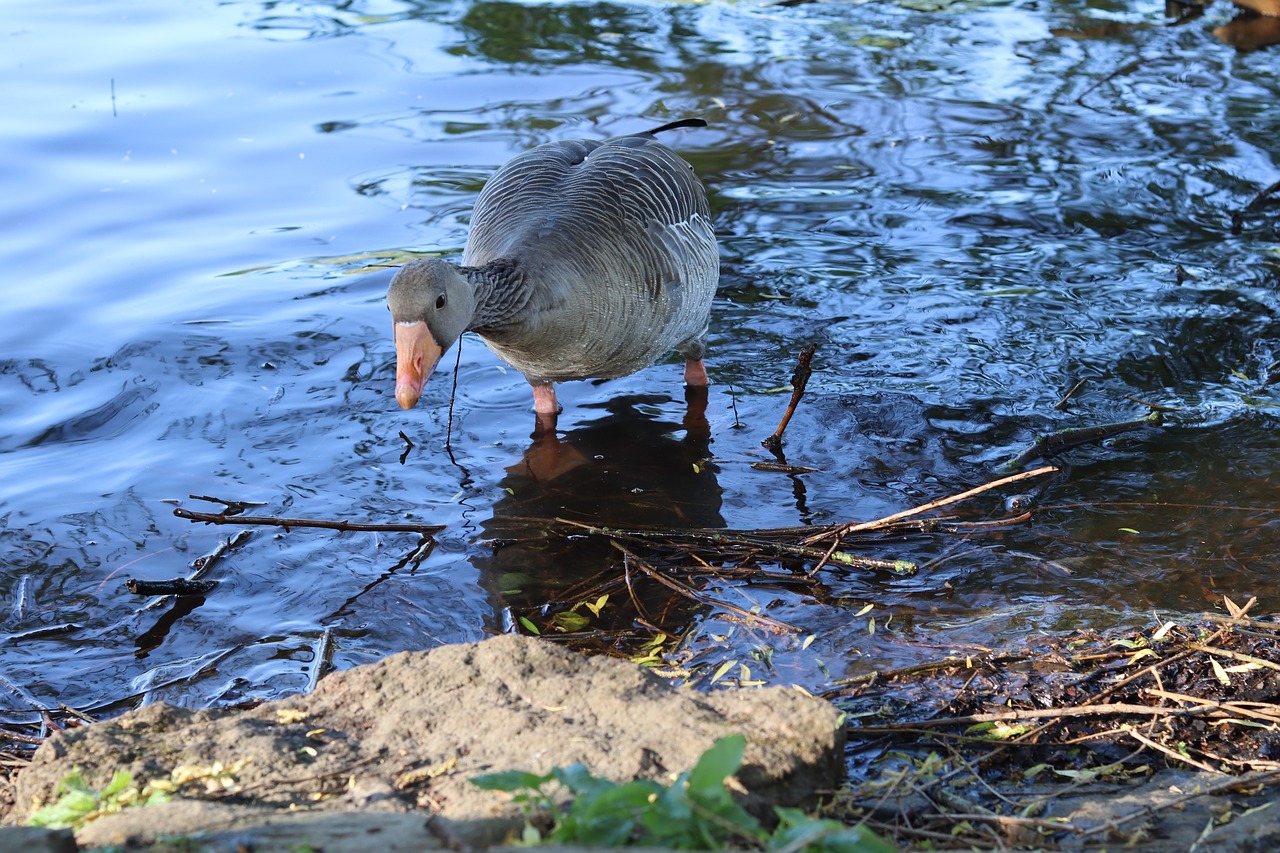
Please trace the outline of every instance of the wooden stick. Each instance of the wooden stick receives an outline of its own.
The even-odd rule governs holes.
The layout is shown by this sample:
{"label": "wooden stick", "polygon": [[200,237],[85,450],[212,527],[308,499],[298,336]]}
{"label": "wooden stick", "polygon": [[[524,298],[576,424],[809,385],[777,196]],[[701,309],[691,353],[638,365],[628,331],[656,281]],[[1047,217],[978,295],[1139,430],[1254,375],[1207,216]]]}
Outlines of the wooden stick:
{"label": "wooden stick", "polygon": [[176,588],[167,591],[143,592],[138,588],[145,588],[148,582],[131,579],[126,580],[126,588],[132,593],[156,596],[143,607],[142,611],[151,611],[171,603],[176,594],[202,594],[212,589],[217,584],[203,579],[221,560],[229,551],[240,546],[250,538],[251,534],[246,530],[241,530],[235,535],[222,542],[211,552],[194,560],[192,564],[193,570],[187,578],[173,581],[174,584],[183,585],[189,590],[199,586],[207,586],[202,592],[181,592]]}
{"label": "wooden stick", "polygon": [[175,516],[189,520],[213,524],[237,524],[274,526],[286,528],[318,528],[331,529],[345,532],[352,531],[409,532],[431,535],[446,529],[446,525],[439,525],[416,523],[387,523],[355,522],[346,520],[294,518],[267,516],[239,516],[222,513],[205,513],[179,507],[174,510]]}
{"label": "wooden stick", "polygon": [[186,580],[192,583],[199,582],[229,551],[242,545],[249,539],[250,535],[248,531],[241,531],[234,536],[221,543],[210,553],[195,560],[193,564],[193,571]]}
{"label": "wooden stick", "polygon": [[955,724],[966,725],[987,722],[1013,722],[1032,719],[1048,719],[1052,720],[1082,716],[1113,716],[1117,715],[1166,716],[1194,716],[1218,710],[1211,701],[1194,707],[1174,709],[1127,703],[1096,704],[1054,708],[1017,710],[1006,712],[987,713],[874,726],[860,726],[858,731],[868,733],[881,733],[931,728]]}
{"label": "wooden stick", "polygon": [[224,505],[224,514],[233,515],[241,513],[249,507],[258,506],[265,506],[265,502],[235,501],[230,501],[212,496],[190,494],[189,498],[195,500],[200,500],[212,503],[220,503]]}
{"label": "wooden stick", "polygon": [[1183,762],[1200,770],[1214,774],[1221,774],[1220,770],[1176,751],[1147,737],[1136,730],[1130,728],[1122,733],[1147,747],[1155,750],[1175,761]]}
{"label": "wooden stick", "polygon": [[1262,784],[1274,782],[1280,775],[1280,770],[1271,770],[1249,775],[1231,776],[1216,784],[1194,790],[1159,805],[1142,807],[1132,812],[1104,822],[1096,826],[1080,831],[1079,836],[1081,838],[1112,832],[1120,826],[1136,820],[1143,820],[1163,811],[1171,810],[1199,797],[1207,797],[1235,789],[1246,789]]}
{"label": "wooden stick", "polygon": [[1187,643],[1188,648],[1208,654],[1232,659],[1262,667],[1280,671],[1280,664],[1260,658],[1242,653],[1231,651],[1194,643]]}
{"label": "wooden stick", "polygon": [[1263,708],[1275,709],[1276,713],[1266,713],[1256,707],[1246,707],[1245,703],[1235,702],[1227,702],[1166,691],[1154,688],[1147,688],[1146,693],[1157,698],[1169,699],[1187,704],[1199,704],[1203,705],[1211,703],[1225,714],[1248,717],[1265,721],[1273,724],[1280,723],[1280,706],[1268,703],[1248,703]]}
{"label": "wooden stick", "polygon": [[761,443],[764,448],[774,449],[781,445],[782,436],[802,397],[812,372],[810,364],[816,349],[816,345],[811,345],[798,356],[795,370],[792,377],[792,396],[787,408],[775,432]]}
{"label": "wooden stick", "polygon": [[1078,380],[1074,385],[1052,408],[1060,411],[1065,409],[1067,404],[1074,395],[1088,382],[1088,377]]}
{"label": "wooden stick", "polygon": [[866,558],[840,551],[828,553],[823,550],[751,536],[738,531],[692,530],[676,531],[605,528],[558,517],[556,522],[570,525],[615,540],[621,539],[649,544],[668,542],[680,543],[699,542],[718,547],[734,547],[761,551],[776,556],[786,555],[825,560],[847,566],[890,571],[901,574],[912,574],[917,566],[909,561]]}
{"label": "wooden stick", "polygon": [[1000,466],[1001,471],[1013,471],[1036,459],[1048,458],[1084,444],[1095,443],[1117,435],[1159,425],[1163,422],[1163,413],[1154,411],[1147,416],[1139,420],[1106,424],[1096,426],[1066,429],[1056,432],[1037,436],[1032,444],[1010,461]]}
{"label": "wooden stick", "polygon": [[314,692],[319,681],[325,673],[332,669],[332,657],[334,652],[333,629],[325,626],[320,637],[317,641],[312,665],[307,686],[303,693],[309,694]]}
{"label": "wooden stick", "polygon": [[829,536],[844,537],[852,533],[878,528],[891,522],[962,501],[992,489],[1049,473],[1056,473],[1059,469],[1053,466],[1045,466],[1033,470],[1005,477],[947,498],[937,500],[872,521],[864,522],[851,522],[804,539],[803,544],[810,545]]}
{"label": "wooden stick", "polygon": [[683,585],[667,577],[617,541],[611,541],[611,545],[619,551],[649,577],[681,595],[702,605],[721,608],[749,620],[786,632],[797,633],[801,630],[796,627],[757,613],[751,612],[723,601],[710,600]]}
{"label": "wooden stick", "polygon": [[40,736],[25,735],[10,731],[0,728],[0,739],[9,740],[25,744],[40,745],[45,742],[45,738]]}

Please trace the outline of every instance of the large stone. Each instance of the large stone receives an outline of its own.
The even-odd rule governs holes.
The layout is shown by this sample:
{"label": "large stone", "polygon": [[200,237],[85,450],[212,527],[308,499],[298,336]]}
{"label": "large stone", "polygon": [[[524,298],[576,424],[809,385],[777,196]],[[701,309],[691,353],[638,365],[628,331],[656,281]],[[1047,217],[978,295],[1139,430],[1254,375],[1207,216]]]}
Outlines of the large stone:
{"label": "large stone", "polygon": [[[704,694],[670,685],[641,668],[615,659],[584,657],[542,640],[502,635],[482,642],[395,655],[377,663],[329,675],[312,694],[266,703],[248,711],[194,711],[163,705],[149,706],[93,726],[58,733],[42,746],[18,778],[18,817],[52,798],[57,781],[78,766],[89,785],[102,788],[117,769],[128,769],[138,781],[165,778],[178,766],[203,768],[246,761],[236,773],[234,794],[170,818],[171,831],[227,830],[262,822],[263,816],[279,810],[401,812],[424,809],[431,817],[463,822],[496,817],[504,827],[517,815],[507,796],[478,789],[469,780],[482,773],[511,769],[539,772],[581,761],[598,775],[617,780],[645,777],[664,779],[689,768],[718,737],[740,732],[748,738],[744,767],[738,775],[747,808],[767,817],[771,804],[803,806],[837,782],[842,762],[843,731],[830,704],[786,687]],[[162,813],[149,806],[92,822],[78,837],[94,845],[148,839],[165,830]]]}

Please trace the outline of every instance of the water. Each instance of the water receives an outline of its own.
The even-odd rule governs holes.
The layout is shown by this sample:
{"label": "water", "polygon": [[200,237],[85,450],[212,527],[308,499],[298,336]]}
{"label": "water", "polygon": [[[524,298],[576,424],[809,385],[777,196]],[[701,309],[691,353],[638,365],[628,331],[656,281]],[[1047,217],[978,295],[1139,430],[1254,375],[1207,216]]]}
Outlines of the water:
{"label": "water", "polygon": [[[1277,532],[1280,209],[1262,203],[1231,234],[1230,217],[1279,176],[1280,78],[1274,49],[1240,54],[1211,35],[1229,12],[1168,28],[1156,2],[903,4],[375,2],[7,5],[0,54],[5,76],[0,255],[5,321],[0,327],[0,676],[0,710],[41,704],[110,709],[159,698],[197,707],[305,690],[325,641],[338,668],[507,629],[614,578],[601,615],[578,609],[600,644],[683,668],[699,683],[792,682],[820,689],[830,678],[1074,628],[1101,628],[1214,607],[1224,594],[1274,611]],[[385,268],[413,251],[459,251],[471,203],[489,172],[521,149],[557,138],[631,132],[687,115],[706,116],[712,127],[669,137],[707,182],[722,248],[724,273],[712,328],[711,391],[704,422],[688,414],[675,360],[621,380],[563,385],[559,436],[533,441],[529,388],[473,339],[462,346],[450,452],[445,447],[453,352],[412,413],[395,406]],[[957,506],[965,520],[1004,517],[1011,492],[1030,495],[1033,519],[994,535],[884,542],[865,553],[932,564],[915,576],[824,569],[816,585],[721,580],[703,595],[789,624],[791,632],[633,582],[644,613],[680,643],[635,622],[616,549],[596,540],[547,538],[540,517],[609,524],[753,528],[875,518],[982,484],[1040,433],[1142,418],[1149,410],[1130,397],[1177,409],[1164,424],[1068,452],[1056,475]],[[153,607],[123,591],[124,578],[177,578],[239,528],[198,526],[171,515],[191,494],[264,503],[250,513],[446,525],[425,554],[412,534],[259,529],[212,570],[213,593]],[[753,469],[783,409],[796,353],[818,344],[809,391],[786,434],[785,461],[818,471],[791,475]]]}

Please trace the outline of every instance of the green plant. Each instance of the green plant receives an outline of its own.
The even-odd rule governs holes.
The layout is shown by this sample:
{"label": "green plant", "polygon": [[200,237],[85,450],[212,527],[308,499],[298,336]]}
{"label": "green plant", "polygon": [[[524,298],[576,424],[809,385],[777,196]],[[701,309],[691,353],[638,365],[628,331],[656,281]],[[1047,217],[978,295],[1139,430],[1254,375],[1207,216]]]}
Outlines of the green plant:
{"label": "green plant", "polygon": [[134,786],[132,774],[122,770],[116,771],[109,783],[100,791],[95,791],[85,783],[79,769],[75,769],[60,780],[55,791],[59,797],[57,801],[34,812],[27,821],[28,825],[55,828],[76,827],[101,815],[116,812],[128,807],[150,805],[168,801],[172,794],[146,786],[140,790]]}
{"label": "green plant", "polygon": [[[519,770],[485,775],[471,780],[482,789],[509,792],[529,817],[544,812],[553,816],[553,826],[545,834],[529,823],[523,836],[526,844],[550,843],[607,846],[641,845],[686,850],[717,850],[729,845],[788,853],[891,853],[895,848],[863,827],[850,827],[835,821],[810,818],[799,810],[778,808],[779,826],[770,834],[735,801],[725,783],[741,766],[746,738],[736,735],[720,739],[703,754],[692,770],[682,774],[669,786],[645,778],[619,783],[593,776],[582,763],[540,775]],[[557,785],[574,796],[565,810],[556,809]]]}

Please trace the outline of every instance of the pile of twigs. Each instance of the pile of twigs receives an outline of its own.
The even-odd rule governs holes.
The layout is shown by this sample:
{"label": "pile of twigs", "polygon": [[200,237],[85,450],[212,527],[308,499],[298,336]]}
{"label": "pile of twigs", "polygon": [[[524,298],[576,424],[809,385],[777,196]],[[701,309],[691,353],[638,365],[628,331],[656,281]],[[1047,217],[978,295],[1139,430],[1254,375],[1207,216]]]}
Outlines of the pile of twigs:
{"label": "pile of twigs", "polygon": [[[1065,637],[1044,648],[1000,656],[958,658],[847,680],[829,695],[851,710],[850,739],[858,753],[877,752],[869,777],[840,797],[834,810],[845,820],[860,820],[902,843],[961,849],[1012,849],[1032,840],[1044,849],[1110,842],[1132,843],[1160,833],[1162,819],[1228,793],[1250,793],[1262,803],[1273,799],[1280,780],[1280,622],[1249,618],[1246,610],[1227,601],[1228,617],[1210,614],[1194,625],[1160,624],[1151,633],[1116,637]],[[1175,769],[1196,772],[1199,783],[1182,792],[1106,809],[1082,808],[1082,796],[1092,791],[1105,802]],[[1232,817],[1215,804],[1209,820],[1216,832]],[[1169,786],[1151,785],[1158,795]]]}
{"label": "pile of twigs", "polygon": [[[923,568],[910,560],[865,557],[855,551],[925,534],[967,536],[999,531],[1029,521],[1029,510],[994,520],[972,521],[937,515],[936,511],[1006,485],[1056,472],[1057,468],[1047,466],[994,480],[978,487],[872,521],[796,527],[745,530],[688,528],[614,528],[563,518],[507,518],[541,534],[564,538],[598,537],[608,541],[620,556],[620,564],[558,593],[554,602],[537,601],[516,616],[526,629],[576,645],[603,636],[596,627],[578,632],[565,614],[601,597],[630,602],[632,612],[625,619],[647,632],[680,632],[653,610],[653,598],[638,589],[642,582],[660,587],[671,597],[721,611],[734,620],[745,621],[770,632],[798,632],[802,630],[756,611],[749,611],[716,598],[709,590],[719,582],[737,582],[796,589],[820,597],[820,571],[862,571],[912,574]],[[626,648],[626,626],[617,623],[609,632],[617,648]],[[666,613],[670,605],[658,604],[656,608]]]}

